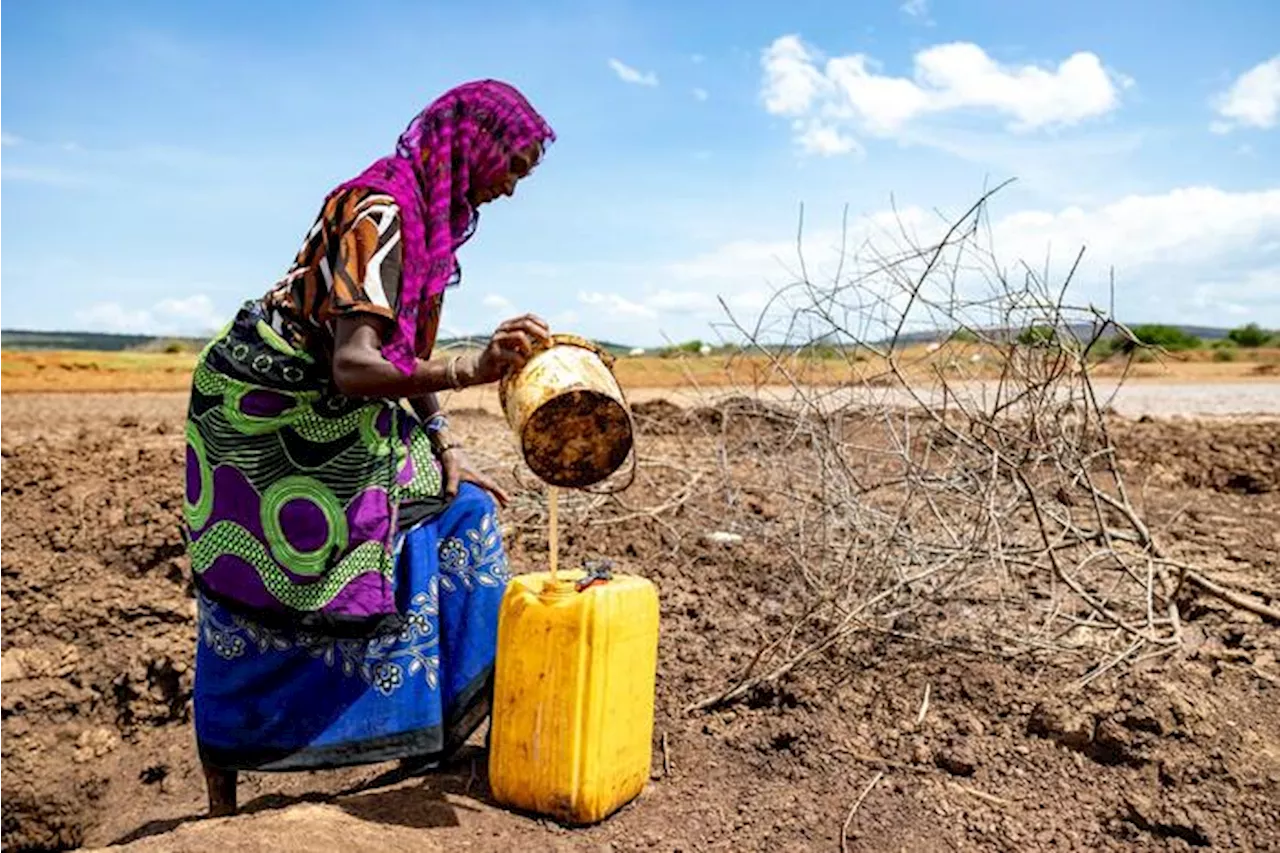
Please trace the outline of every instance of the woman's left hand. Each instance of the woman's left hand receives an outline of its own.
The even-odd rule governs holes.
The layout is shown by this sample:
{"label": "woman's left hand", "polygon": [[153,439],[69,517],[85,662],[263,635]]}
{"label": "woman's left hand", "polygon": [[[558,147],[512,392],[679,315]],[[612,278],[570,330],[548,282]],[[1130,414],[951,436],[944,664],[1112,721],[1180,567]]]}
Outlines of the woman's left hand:
{"label": "woman's left hand", "polygon": [[440,456],[444,477],[446,494],[451,498],[456,496],[461,483],[470,482],[491,493],[501,508],[505,508],[509,502],[509,496],[492,478],[478,470],[470,461],[464,450],[455,447],[444,451]]}

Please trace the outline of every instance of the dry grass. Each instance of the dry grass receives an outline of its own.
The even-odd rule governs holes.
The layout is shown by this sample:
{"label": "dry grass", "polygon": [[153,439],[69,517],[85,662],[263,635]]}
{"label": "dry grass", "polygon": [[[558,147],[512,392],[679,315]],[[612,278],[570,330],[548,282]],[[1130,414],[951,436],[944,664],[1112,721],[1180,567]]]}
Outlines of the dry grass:
{"label": "dry grass", "polygon": [[[0,354],[0,390],[5,393],[82,392],[186,391],[196,355],[188,353],[60,351],[6,351]],[[816,359],[792,355],[778,365],[761,356],[722,356],[665,358],[649,356],[619,358],[614,368],[624,388],[738,387],[789,384],[792,379],[815,385],[838,385],[853,381],[874,383],[889,376],[888,364],[877,355]],[[1210,349],[1167,355],[1150,362],[1130,365],[1129,378],[1176,382],[1245,381],[1280,377],[1280,348],[1238,350],[1235,362],[1216,361]],[[922,344],[903,349],[899,357],[900,366],[909,372],[932,376],[938,367],[971,378],[997,378],[1000,360],[985,346],[974,344],[949,344],[932,351]],[[1119,361],[1113,366],[1104,362],[1093,369],[1094,377],[1119,376],[1123,366]]]}
{"label": "dry grass", "polygon": [[6,351],[0,354],[0,390],[6,393],[61,391],[67,392],[114,391],[118,392],[180,390],[188,388],[196,356],[188,353],[61,351]]}

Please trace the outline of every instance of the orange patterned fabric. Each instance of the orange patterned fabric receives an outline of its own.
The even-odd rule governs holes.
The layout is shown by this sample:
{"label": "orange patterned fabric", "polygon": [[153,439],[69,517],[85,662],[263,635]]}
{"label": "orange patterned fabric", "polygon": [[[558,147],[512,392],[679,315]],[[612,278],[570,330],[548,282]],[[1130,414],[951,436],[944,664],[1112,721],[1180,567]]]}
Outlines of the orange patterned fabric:
{"label": "orange patterned fabric", "polygon": [[[372,315],[386,320],[384,332],[389,333],[396,318],[401,285],[403,248],[399,209],[390,195],[359,188],[335,195],[326,202],[306,236],[290,270],[263,299],[271,326],[293,344],[318,355],[332,352],[334,327],[337,318],[354,314]],[[420,340],[428,343],[418,357],[427,358],[438,328],[441,298],[436,298],[428,310],[419,313]]]}

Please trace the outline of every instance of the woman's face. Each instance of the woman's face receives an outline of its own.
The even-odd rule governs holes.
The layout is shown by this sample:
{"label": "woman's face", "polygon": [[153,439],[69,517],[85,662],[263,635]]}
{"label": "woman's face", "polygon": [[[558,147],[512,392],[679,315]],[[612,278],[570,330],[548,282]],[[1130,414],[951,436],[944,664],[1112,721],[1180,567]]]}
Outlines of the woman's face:
{"label": "woman's face", "polygon": [[532,144],[513,155],[505,171],[496,181],[489,185],[474,187],[468,193],[471,204],[475,207],[489,202],[503,196],[509,197],[513,195],[516,184],[520,179],[528,175],[537,164],[541,153],[540,145]]}

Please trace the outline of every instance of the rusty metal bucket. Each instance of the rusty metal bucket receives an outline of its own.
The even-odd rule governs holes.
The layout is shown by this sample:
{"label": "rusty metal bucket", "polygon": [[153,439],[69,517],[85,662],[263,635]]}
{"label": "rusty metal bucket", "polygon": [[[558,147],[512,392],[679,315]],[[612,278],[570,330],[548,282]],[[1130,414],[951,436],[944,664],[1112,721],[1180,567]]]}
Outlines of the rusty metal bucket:
{"label": "rusty metal bucket", "polygon": [[525,460],[534,474],[550,485],[569,488],[584,488],[603,481],[620,468],[633,449],[634,427],[629,406],[612,370],[613,356],[594,344],[578,336],[557,334],[531,357],[520,370],[507,374],[499,384],[500,401],[508,424],[515,434]]}

